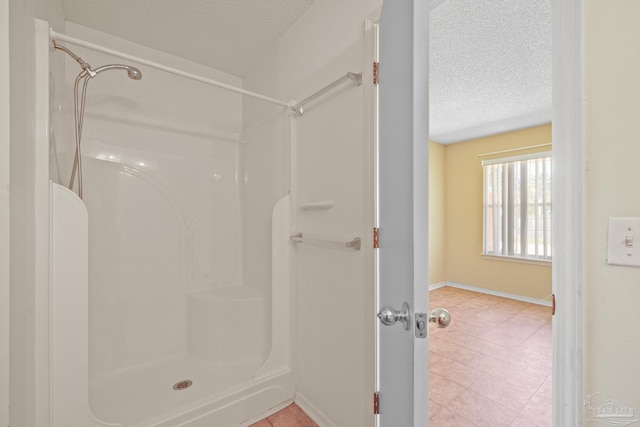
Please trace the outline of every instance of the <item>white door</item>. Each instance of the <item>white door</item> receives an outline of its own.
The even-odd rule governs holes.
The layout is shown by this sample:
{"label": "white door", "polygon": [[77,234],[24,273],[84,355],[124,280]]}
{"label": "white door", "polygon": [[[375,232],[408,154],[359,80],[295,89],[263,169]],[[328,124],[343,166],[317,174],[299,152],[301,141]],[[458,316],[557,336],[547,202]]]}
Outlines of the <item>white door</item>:
{"label": "white door", "polygon": [[415,313],[428,313],[428,276],[427,272],[428,224],[428,25],[429,1],[425,0],[384,1],[380,22],[379,45],[379,70],[378,224],[379,230],[378,271],[378,296],[380,324],[378,328],[379,363],[379,427],[420,427],[428,425],[428,356],[427,338],[416,338],[416,324],[422,322],[422,330],[426,329],[426,321],[417,317]]}
{"label": "white door", "polygon": [[[380,237],[380,247],[378,251],[379,279],[379,307],[388,305],[400,310],[403,301],[408,302],[413,312],[427,311],[427,181],[428,95],[428,0],[389,0],[384,2],[380,22],[379,44],[380,50],[378,197]],[[562,267],[554,269],[553,290],[562,308],[554,316],[553,341],[553,419],[554,425],[581,425],[583,417],[582,330],[582,264],[581,193],[583,176],[581,99],[581,41],[580,10],[583,0],[553,0],[554,12],[554,109],[553,120],[554,162],[561,173],[554,183],[554,230],[562,230],[562,236],[553,232],[554,263]],[[413,339],[413,334],[397,324],[378,328],[380,409],[379,427],[428,426],[428,393],[427,340]]]}

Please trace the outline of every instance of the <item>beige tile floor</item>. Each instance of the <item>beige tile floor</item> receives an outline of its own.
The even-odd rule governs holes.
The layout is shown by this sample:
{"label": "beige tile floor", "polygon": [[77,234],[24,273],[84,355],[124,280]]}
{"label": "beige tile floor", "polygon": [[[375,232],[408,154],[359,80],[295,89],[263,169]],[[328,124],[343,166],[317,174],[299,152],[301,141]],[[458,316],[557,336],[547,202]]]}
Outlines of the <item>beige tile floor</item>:
{"label": "beige tile floor", "polygon": [[438,329],[430,324],[429,359],[429,385],[430,427],[499,426],[543,427],[551,426],[551,369],[552,351],[551,328],[551,308],[543,306],[450,287],[445,287],[430,292],[430,308],[443,307],[450,311],[452,322],[447,329]]}
{"label": "beige tile floor", "polygon": [[[430,306],[448,308],[453,320],[447,329],[438,329],[431,325],[429,331],[429,389],[430,427],[477,427],[482,426],[551,427],[551,308],[523,302],[450,287],[445,287],[430,292]],[[293,404],[254,425],[251,427],[314,427],[318,426],[297,405]]]}
{"label": "beige tile floor", "polygon": [[249,427],[318,427],[318,425],[310,418],[294,403],[293,403],[280,411],[258,422]]}

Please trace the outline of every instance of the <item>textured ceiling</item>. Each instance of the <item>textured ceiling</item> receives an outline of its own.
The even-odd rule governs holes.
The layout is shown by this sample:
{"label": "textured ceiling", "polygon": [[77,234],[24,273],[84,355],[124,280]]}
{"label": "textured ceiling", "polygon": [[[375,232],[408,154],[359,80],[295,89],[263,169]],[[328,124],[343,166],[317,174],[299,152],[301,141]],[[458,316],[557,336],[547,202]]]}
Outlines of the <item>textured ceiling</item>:
{"label": "textured ceiling", "polygon": [[[431,139],[444,144],[551,122],[551,0],[432,0],[430,45],[431,49],[430,112]],[[239,76],[243,75],[264,57],[283,35],[316,0],[63,0],[66,20]]]}
{"label": "textured ceiling", "polygon": [[430,86],[430,125],[431,139],[444,144],[550,122],[552,101],[551,83],[552,69],[551,0],[449,0],[443,2],[431,11],[430,58],[431,75]]}
{"label": "textured ceiling", "polygon": [[272,48],[282,36],[316,0],[100,0],[63,0],[66,20],[88,27],[149,47],[169,53],[241,77]]}

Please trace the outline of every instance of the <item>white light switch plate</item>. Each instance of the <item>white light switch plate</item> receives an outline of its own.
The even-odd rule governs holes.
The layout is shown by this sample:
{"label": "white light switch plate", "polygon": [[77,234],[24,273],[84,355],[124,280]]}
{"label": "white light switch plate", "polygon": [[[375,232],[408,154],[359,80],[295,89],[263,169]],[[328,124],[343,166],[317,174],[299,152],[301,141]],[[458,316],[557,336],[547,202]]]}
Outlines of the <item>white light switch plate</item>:
{"label": "white light switch plate", "polygon": [[640,218],[609,218],[609,225],[608,248],[608,264],[640,267]]}

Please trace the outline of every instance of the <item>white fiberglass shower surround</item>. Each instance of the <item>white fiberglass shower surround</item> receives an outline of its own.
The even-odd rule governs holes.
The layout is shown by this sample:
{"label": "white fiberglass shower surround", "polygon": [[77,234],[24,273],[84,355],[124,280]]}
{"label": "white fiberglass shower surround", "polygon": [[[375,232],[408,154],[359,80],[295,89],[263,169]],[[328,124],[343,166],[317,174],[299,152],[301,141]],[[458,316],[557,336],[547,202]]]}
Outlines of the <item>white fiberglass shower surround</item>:
{"label": "white fiberglass shower surround", "polygon": [[[247,425],[266,412],[291,401],[294,393],[290,364],[290,206],[291,110],[286,103],[272,105],[267,97],[257,100],[229,91],[242,83],[238,78],[69,23],[66,31],[76,37],[52,34],[46,22],[38,22],[39,96],[48,100],[50,158],[51,242],[51,413],[53,426],[216,426]],[[51,50],[50,35],[95,66],[129,60],[129,51],[136,54],[131,64],[142,70],[143,80],[134,82],[121,72],[102,73],[88,83],[82,140],[83,200],[66,187],[73,162],[73,79],[81,70],[77,63],[65,58],[65,79],[49,78],[49,66],[65,54]],[[251,124],[242,121],[248,115],[256,118]]]}
{"label": "white fiberglass shower surround", "polygon": [[[239,88],[242,79],[67,22],[66,35],[54,33],[45,21],[38,21],[36,39],[38,112],[40,135],[38,201],[49,208],[51,219],[48,228],[36,231],[49,240],[49,287],[40,295],[47,313],[40,328],[50,345],[43,364],[49,371],[50,426],[245,426],[293,401],[295,389],[291,365],[291,268],[294,244],[311,238],[295,231],[295,181],[295,120],[303,114],[303,105],[348,81],[359,86],[362,75],[348,73],[299,103],[285,102]],[[88,78],[82,133],[82,199],[67,187],[75,153],[73,83],[84,64],[52,48],[54,39],[98,69],[115,70]],[[304,210],[331,209],[332,200],[300,206]],[[126,78],[131,66],[141,70],[143,80]],[[358,238],[344,244],[351,250],[360,250]]]}

